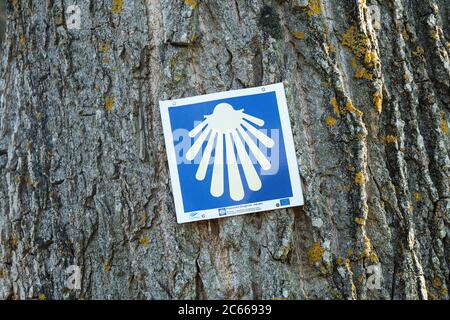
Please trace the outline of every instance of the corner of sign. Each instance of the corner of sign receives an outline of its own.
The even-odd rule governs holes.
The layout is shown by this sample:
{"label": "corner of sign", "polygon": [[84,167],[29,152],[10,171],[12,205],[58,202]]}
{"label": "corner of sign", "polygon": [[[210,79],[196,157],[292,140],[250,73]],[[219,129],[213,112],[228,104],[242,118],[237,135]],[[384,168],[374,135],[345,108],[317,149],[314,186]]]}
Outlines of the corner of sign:
{"label": "corner of sign", "polygon": [[182,220],[177,218],[177,224],[180,225],[184,224],[190,221],[186,220]]}
{"label": "corner of sign", "polygon": [[274,83],[270,85],[266,86],[268,87],[272,87],[275,90],[283,90],[287,89],[288,85],[286,81],[282,81],[280,82]]}
{"label": "corner of sign", "polygon": [[299,204],[299,206],[304,206],[305,204],[304,198],[302,194]]}
{"label": "corner of sign", "polygon": [[170,100],[159,100],[159,105],[160,109],[168,108],[170,103]]}

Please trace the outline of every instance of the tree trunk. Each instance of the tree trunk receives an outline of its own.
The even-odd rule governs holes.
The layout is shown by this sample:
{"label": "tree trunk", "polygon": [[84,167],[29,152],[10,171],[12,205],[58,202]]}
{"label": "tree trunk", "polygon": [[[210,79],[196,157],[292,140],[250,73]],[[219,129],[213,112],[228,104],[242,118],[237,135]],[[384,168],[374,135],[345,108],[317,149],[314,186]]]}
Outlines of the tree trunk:
{"label": "tree trunk", "polygon": [[[0,72],[0,298],[5,299],[195,299],[273,299],[448,299],[450,256],[450,148],[448,128],[450,91],[449,0],[139,0],[75,1],[81,10],[81,29],[69,29],[66,10],[72,1],[42,1],[10,0],[6,6],[7,22]],[[273,83],[284,81],[306,204],[302,207],[180,225],[176,222],[158,104],[162,100]],[[68,266],[80,266],[81,289],[67,288]],[[380,12],[380,22],[376,18],[376,7]]]}
{"label": "tree trunk", "polygon": [[5,29],[6,12],[5,11],[5,4],[3,0],[0,0],[0,55],[1,53],[1,47],[3,40]]}

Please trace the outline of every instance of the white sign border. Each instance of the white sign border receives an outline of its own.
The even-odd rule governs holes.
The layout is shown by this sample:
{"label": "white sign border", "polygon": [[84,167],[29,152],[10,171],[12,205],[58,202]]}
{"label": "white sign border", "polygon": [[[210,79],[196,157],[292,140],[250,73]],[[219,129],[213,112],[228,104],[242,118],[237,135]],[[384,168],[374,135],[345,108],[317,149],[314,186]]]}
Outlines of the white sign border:
{"label": "white sign border", "polygon": [[[179,224],[183,223],[227,217],[270,210],[281,209],[303,205],[304,201],[292,132],[283,82],[269,85],[244,89],[234,90],[171,100],[159,101],[165,143],[168,160],[171,183],[175,206],[177,221]],[[280,199],[269,200],[246,204],[224,207],[220,207],[204,210],[189,212],[184,211],[175,150],[169,113],[169,108],[171,108],[214,100],[265,93],[275,91],[278,106],[282,131],[293,197],[285,198],[290,200],[288,205],[278,206]],[[219,215],[219,209],[225,208],[227,212],[225,215]]]}

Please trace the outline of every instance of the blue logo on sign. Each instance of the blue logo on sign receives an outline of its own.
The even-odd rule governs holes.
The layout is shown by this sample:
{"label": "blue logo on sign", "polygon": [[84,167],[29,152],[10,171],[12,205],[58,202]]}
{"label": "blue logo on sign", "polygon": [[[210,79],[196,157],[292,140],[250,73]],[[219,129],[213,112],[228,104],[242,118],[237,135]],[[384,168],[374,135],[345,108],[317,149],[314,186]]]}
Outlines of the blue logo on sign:
{"label": "blue logo on sign", "polygon": [[224,208],[220,209],[219,210],[219,216],[225,216],[226,214],[226,209]]}
{"label": "blue logo on sign", "polygon": [[[292,197],[292,191],[277,101],[275,91],[257,94],[222,99],[175,107],[168,110],[173,133],[175,150],[178,163],[177,165],[184,211],[196,211]],[[180,129],[187,134],[174,134]]]}
{"label": "blue logo on sign", "polygon": [[285,206],[290,205],[290,199],[288,198],[286,199],[282,199],[280,200],[280,204],[281,206]]}

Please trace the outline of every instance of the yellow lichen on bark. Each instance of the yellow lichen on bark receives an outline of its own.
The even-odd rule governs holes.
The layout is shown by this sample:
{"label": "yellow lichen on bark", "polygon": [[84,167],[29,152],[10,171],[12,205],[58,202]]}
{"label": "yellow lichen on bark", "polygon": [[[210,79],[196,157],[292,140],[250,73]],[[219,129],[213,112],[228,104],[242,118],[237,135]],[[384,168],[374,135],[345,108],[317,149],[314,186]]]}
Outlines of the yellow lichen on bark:
{"label": "yellow lichen on bark", "polygon": [[442,284],[442,282],[440,278],[438,277],[434,277],[432,281],[432,286],[436,289],[437,289],[441,288]]}
{"label": "yellow lichen on bark", "polygon": [[147,247],[148,246],[150,241],[148,236],[141,236],[139,239],[139,244],[145,247]]}
{"label": "yellow lichen on bark", "polygon": [[123,4],[123,0],[113,0],[112,3],[112,10],[111,8],[112,13],[119,14],[122,12]]}
{"label": "yellow lichen on bark", "polygon": [[105,53],[103,52],[107,52],[109,49],[109,43],[105,42],[101,43],[99,47],[99,51]]}
{"label": "yellow lichen on bark", "polygon": [[412,52],[413,55],[417,57],[423,57],[424,53],[424,49],[423,48],[418,46],[415,51]]}
{"label": "yellow lichen on bark", "polygon": [[422,200],[422,196],[419,192],[415,192],[414,191],[413,196],[416,202],[418,202]]}
{"label": "yellow lichen on bark", "polygon": [[308,16],[312,17],[313,16],[319,15],[321,12],[321,4],[320,0],[309,0],[308,4],[306,8],[306,12]]}
{"label": "yellow lichen on bark", "polygon": [[448,135],[449,131],[449,128],[448,123],[446,119],[445,114],[443,111],[441,114],[441,118],[440,125],[442,132],[446,135]]}
{"label": "yellow lichen on bark", "polygon": [[335,52],[335,48],[333,44],[332,43],[328,43],[325,45],[325,49],[327,53],[328,54],[329,54],[333,52]]}
{"label": "yellow lichen on bark", "polygon": [[357,185],[361,185],[365,184],[365,177],[363,172],[361,171],[360,171],[356,173],[355,178],[354,180]]}
{"label": "yellow lichen on bark", "polygon": [[371,256],[372,251],[372,245],[370,240],[368,236],[366,234],[364,237],[364,251],[362,253],[362,257],[366,258]]}
{"label": "yellow lichen on bark", "polygon": [[327,126],[333,126],[335,125],[337,121],[334,117],[330,116],[328,116],[325,118],[325,122]]}
{"label": "yellow lichen on bark", "polygon": [[364,277],[361,275],[360,274],[357,278],[359,283],[362,284],[364,283]]}
{"label": "yellow lichen on bark", "polygon": [[354,255],[353,249],[349,248],[347,251],[347,256],[349,257],[353,256],[353,253]]}
{"label": "yellow lichen on bark", "polygon": [[374,264],[377,264],[379,261],[377,254],[374,250],[372,250],[369,256],[370,261]]}
{"label": "yellow lichen on bark", "polygon": [[[448,290],[444,287],[443,282],[439,277],[434,277],[432,280],[432,287],[437,290],[438,290],[441,297],[447,296],[448,292]],[[437,300],[437,297],[436,298]]]}
{"label": "yellow lichen on bark", "polygon": [[[371,69],[375,68],[379,60],[378,55],[376,51],[370,49],[370,42],[368,37],[362,32],[358,31],[355,26],[352,26],[343,33],[340,43],[344,46],[350,49],[350,50],[354,55],[356,57],[351,60],[351,64],[355,71],[354,77],[358,79],[365,79],[370,81],[373,80],[373,74],[367,69]],[[356,58],[359,59],[364,66],[358,66]]]}
{"label": "yellow lichen on bark", "polygon": [[185,0],[184,2],[185,4],[190,6],[193,10],[194,9],[197,7],[197,1],[195,0]]}
{"label": "yellow lichen on bark", "polygon": [[372,97],[372,100],[376,109],[380,114],[382,111],[383,95],[381,91],[378,91],[374,93]]}
{"label": "yellow lichen on bark", "polygon": [[308,250],[308,257],[311,264],[313,264],[317,262],[320,262],[322,258],[325,251],[325,249],[320,245],[320,241],[316,241]]}
{"label": "yellow lichen on bark", "polygon": [[13,248],[16,248],[18,245],[18,241],[16,236],[14,234],[10,239],[10,243]]}
{"label": "yellow lichen on bark", "polygon": [[394,144],[398,141],[398,137],[393,135],[386,135],[381,137],[380,142],[383,144]]}
{"label": "yellow lichen on bark", "polygon": [[112,266],[111,261],[107,260],[109,261],[104,262],[103,265],[103,271],[106,273],[108,273],[111,269]]}
{"label": "yellow lichen on bark", "polygon": [[292,32],[292,34],[294,37],[295,38],[299,40],[304,40],[305,36],[305,33],[303,32]]}
{"label": "yellow lichen on bark", "polygon": [[365,52],[364,57],[364,62],[366,66],[371,68],[375,67],[377,62],[378,62],[378,56],[375,50],[369,50]]}
{"label": "yellow lichen on bark", "polygon": [[344,46],[348,47],[352,51],[355,56],[359,58],[364,57],[368,49],[369,44],[369,40],[365,34],[361,32],[359,32],[355,26],[352,26],[346,30],[342,36],[341,43]]}
{"label": "yellow lichen on bark", "polygon": [[409,41],[410,37],[407,31],[405,29],[402,33],[402,36],[405,41]]}
{"label": "yellow lichen on bark", "polygon": [[355,107],[354,106],[351,100],[347,100],[346,105],[346,110],[351,113],[355,113],[358,116],[362,116],[363,114],[363,112],[362,112]]}
{"label": "yellow lichen on bark", "polygon": [[439,40],[439,34],[437,30],[432,30],[430,33],[431,38],[436,41]]}
{"label": "yellow lichen on bark", "polygon": [[337,102],[336,96],[333,96],[330,103],[331,103],[332,109],[333,107],[333,112],[337,115],[339,116],[341,113],[341,108]]}
{"label": "yellow lichen on bark", "polygon": [[356,69],[354,77],[358,79],[362,79],[362,78],[370,81],[373,80],[373,76],[371,72],[369,72],[366,68],[362,67],[360,67]]}
{"label": "yellow lichen on bark", "polygon": [[25,46],[26,42],[26,39],[24,34],[20,34],[19,37],[19,46],[21,47]]}
{"label": "yellow lichen on bark", "polygon": [[105,101],[105,109],[106,111],[110,111],[112,108],[114,104],[114,97],[110,96],[106,96]]}

